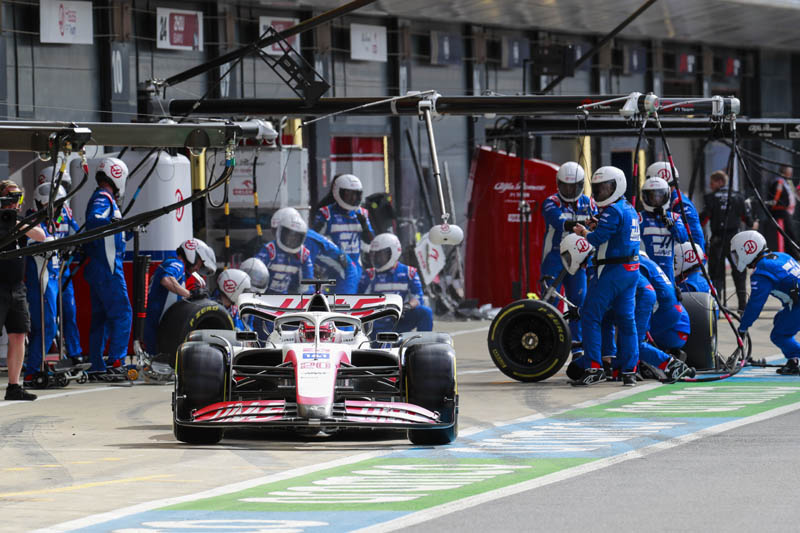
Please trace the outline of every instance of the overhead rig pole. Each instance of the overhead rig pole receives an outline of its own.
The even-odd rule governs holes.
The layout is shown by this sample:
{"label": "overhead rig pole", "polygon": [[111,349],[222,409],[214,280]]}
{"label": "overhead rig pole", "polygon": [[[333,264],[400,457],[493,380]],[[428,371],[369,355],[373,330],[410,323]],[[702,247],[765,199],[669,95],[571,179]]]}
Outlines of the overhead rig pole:
{"label": "overhead rig pole", "polygon": [[[712,115],[713,109],[711,101],[692,98],[673,98],[660,100],[652,95],[634,93],[600,97],[596,95],[558,96],[527,95],[519,96],[436,96],[436,112],[440,115],[473,116],[488,115],[512,115],[529,116],[574,113],[580,107],[591,108],[592,115],[619,115],[623,107],[619,101],[630,107],[632,113],[645,114],[654,106],[678,104],[664,112],[669,116]],[[194,109],[195,99],[174,99],[168,103],[170,115],[182,115],[188,113],[206,117],[217,116],[284,116],[315,117],[333,114],[345,114],[357,116],[418,116],[419,101],[429,98],[427,94],[419,95],[407,95],[400,99],[393,97],[322,98],[313,106],[306,106],[303,100],[296,98],[285,98],[207,99]],[[740,101],[735,98],[722,98],[726,111],[738,111]],[[635,101],[630,98],[637,94]]]}

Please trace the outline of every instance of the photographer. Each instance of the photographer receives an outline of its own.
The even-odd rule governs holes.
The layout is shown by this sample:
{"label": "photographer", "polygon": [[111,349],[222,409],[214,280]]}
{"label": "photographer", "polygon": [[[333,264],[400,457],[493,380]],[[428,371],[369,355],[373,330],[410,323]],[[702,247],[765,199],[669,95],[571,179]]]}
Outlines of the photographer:
{"label": "photographer", "polygon": [[[5,395],[5,400],[36,400],[36,395],[26,392],[19,383],[24,354],[25,335],[30,332],[30,319],[24,281],[24,257],[19,257],[0,261],[0,272],[4,272],[0,284],[0,328],[4,325],[8,334],[8,384]],[[0,235],[7,235],[14,230],[17,223],[24,196],[21,188],[12,180],[2,180],[0,184]],[[40,242],[45,240],[45,234],[41,227],[23,227],[27,237]],[[2,251],[17,250],[24,238],[7,245]]]}

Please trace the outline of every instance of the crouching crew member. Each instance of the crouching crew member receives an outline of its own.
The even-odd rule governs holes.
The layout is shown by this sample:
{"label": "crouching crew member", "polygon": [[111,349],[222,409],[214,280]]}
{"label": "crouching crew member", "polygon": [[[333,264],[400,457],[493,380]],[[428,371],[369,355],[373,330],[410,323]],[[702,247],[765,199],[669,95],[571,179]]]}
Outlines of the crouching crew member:
{"label": "crouching crew member", "polygon": [[765,238],[758,232],[749,230],[736,234],[731,241],[731,255],[738,270],[743,273],[748,266],[753,269],[750,278],[751,291],[739,327],[739,332],[744,335],[758,317],[769,295],[776,297],[784,306],[774,317],[770,339],[781,351],[787,359],[787,363],[776,371],[781,375],[800,375],[800,343],[794,338],[800,329],[800,264],[788,254],[768,251]]}
{"label": "crouching crew member", "polygon": [[239,314],[238,305],[240,295],[244,292],[250,290],[251,284],[248,274],[241,270],[237,269],[228,269],[221,272],[217,279],[217,283],[219,291],[219,300],[232,317],[235,329],[241,331],[248,329],[243,322]]}
{"label": "crouching crew member", "polygon": [[[399,332],[418,331],[433,331],[433,314],[431,308],[424,305],[423,287],[418,273],[415,268],[399,262],[402,250],[399,239],[394,234],[384,233],[375,237],[370,246],[369,257],[372,267],[364,271],[358,289],[358,294],[397,294],[402,297],[406,306],[400,319],[393,330]],[[391,331],[391,319],[379,319],[374,325],[374,332]]]}
{"label": "crouching crew member", "polygon": [[[90,288],[91,305],[90,354],[91,367],[88,373],[105,373],[108,367],[113,368],[109,373],[125,374],[122,368],[125,362],[131,329],[132,311],[128,296],[122,261],[126,246],[123,232],[118,232],[112,235],[86,243],[85,248],[88,259],[84,274]],[[122,218],[117,202],[124,194],[128,168],[121,159],[110,157],[101,160],[94,175],[98,185],[87,204],[86,217],[86,230],[90,231],[110,224]],[[104,361],[103,354],[108,341],[108,360]]]}
{"label": "crouching crew member", "polygon": [[706,257],[699,245],[696,242],[694,249],[689,241],[684,243],[676,244],[674,250],[674,265],[675,281],[679,289],[683,292],[700,292],[711,293],[711,288],[704,276],[702,275],[701,262],[706,263]]}
{"label": "crouching crew member", "polygon": [[185,287],[186,278],[199,271],[212,272],[216,269],[216,260],[212,250],[202,240],[192,238],[185,241],[176,249],[176,256],[167,258],[160,264],[151,277],[147,298],[147,309],[143,331],[143,338],[146,350],[153,355],[158,353],[157,339],[158,325],[165,311],[180,299],[190,297],[191,291]]}
{"label": "crouching crew member", "polygon": [[307,229],[307,225],[299,213],[295,212],[281,217],[276,230],[276,238],[264,246],[255,257],[259,259],[267,266],[269,273],[269,285],[266,293],[273,294],[302,293],[300,280],[313,278],[313,266],[310,256],[310,251],[304,245]]}
{"label": "crouching crew member", "polygon": [[612,166],[606,166],[596,170],[591,179],[592,197],[601,210],[595,229],[590,231],[580,223],[575,226],[574,232],[583,237],[598,250],[594,267],[590,269],[586,298],[582,312],[583,347],[586,354],[572,361],[568,367],[567,374],[576,385],[590,385],[606,380],[601,358],[602,319],[609,310],[615,313],[618,331],[619,361],[624,385],[635,385],[635,373],[639,358],[635,316],[635,296],[639,269],[638,254],[640,243],[638,216],[631,204],[624,198],[627,180],[622,170]]}
{"label": "crouching crew member", "polygon": [[[557,173],[557,182],[558,192],[545,199],[542,208],[546,225],[541,270],[541,285],[551,285],[561,272],[562,264],[559,255],[559,245],[565,232],[569,233],[577,223],[587,224],[597,213],[597,207],[593,200],[584,194],[585,171],[578,163],[570,161],[561,165]],[[586,273],[584,269],[577,269],[575,273],[567,275],[563,282],[567,299],[579,308],[583,307],[586,291]],[[573,346],[573,358],[583,356],[581,322],[578,317],[570,317],[569,324]]]}
{"label": "crouching crew member", "polygon": [[669,186],[666,181],[658,177],[654,177],[646,180],[642,186],[641,197],[645,211],[640,214],[640,223],[643,243],[648,256],[660,266],[670,281],[674,280],[673,265],[674,244],[688,240],[688,234],[678,214],[669,211]]}

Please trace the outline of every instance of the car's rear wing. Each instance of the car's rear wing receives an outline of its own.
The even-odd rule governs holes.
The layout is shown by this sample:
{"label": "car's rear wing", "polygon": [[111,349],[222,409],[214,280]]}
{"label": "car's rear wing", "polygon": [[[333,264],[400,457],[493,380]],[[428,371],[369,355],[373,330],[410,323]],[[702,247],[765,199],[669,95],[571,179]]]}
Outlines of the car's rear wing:
{"label": "car's rear wing", "polygon": [[245,293],[239,297],[239,311],[242,316],[253,315],[272,322],[278,317],[293,311],[327,311],[340,312],[358,318],[364,323],[386,317],[392,317],[399,320],[403,307],[403,301],[401,296],[393,294],[380,295],[376,294],[342,295],[332,295],[260,295]]}

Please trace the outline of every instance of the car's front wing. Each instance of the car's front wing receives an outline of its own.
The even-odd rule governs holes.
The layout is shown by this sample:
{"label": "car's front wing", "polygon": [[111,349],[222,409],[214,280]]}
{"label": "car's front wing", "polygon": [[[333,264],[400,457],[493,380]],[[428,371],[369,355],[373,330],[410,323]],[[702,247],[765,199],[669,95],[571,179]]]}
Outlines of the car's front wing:
{"label": "car's front wing", "polygon": [[176,423],[184,425],[238,427],[252,426],[269,427],[349,427],[415,429],[434,429],[450,427],[454,423],[440,421],[439,414],[416,405],[402,402],[348,400],[334,404],[332,417],[322,419],[306,418],[298,416],[296,403],[280,400],[244,400],[219,402],[193,411],[190,420],[180,420],[176,419]]}

